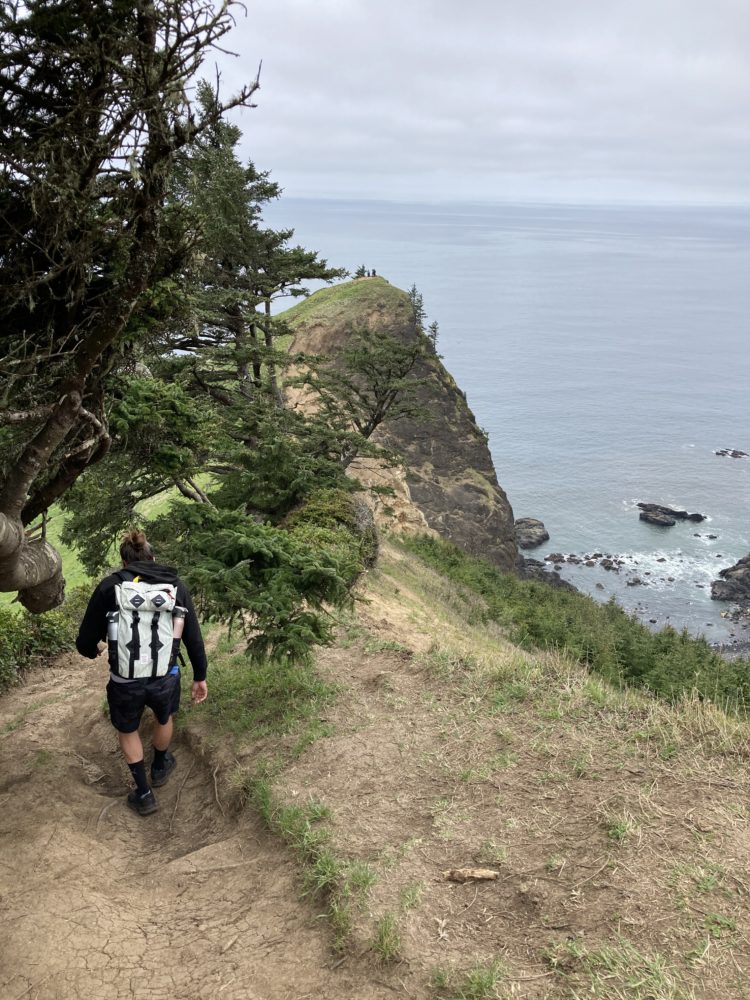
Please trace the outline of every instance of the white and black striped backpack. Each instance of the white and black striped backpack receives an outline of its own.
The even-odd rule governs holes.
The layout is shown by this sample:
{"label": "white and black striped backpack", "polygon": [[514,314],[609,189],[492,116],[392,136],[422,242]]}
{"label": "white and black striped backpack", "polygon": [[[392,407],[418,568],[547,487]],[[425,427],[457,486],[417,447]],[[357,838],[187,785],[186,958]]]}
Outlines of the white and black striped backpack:
{"label": "white and black striped backpack", "polygon": [[174,638],[173,615],[176,605],[176,588],[174,584],[140,582],[137,576],[134,581],[124,581],[114,587],[118,611],[108,613],[108,641],[109,663],[111,671],[121,677],[129,679],[164,677],[176,661],[179,640]]}

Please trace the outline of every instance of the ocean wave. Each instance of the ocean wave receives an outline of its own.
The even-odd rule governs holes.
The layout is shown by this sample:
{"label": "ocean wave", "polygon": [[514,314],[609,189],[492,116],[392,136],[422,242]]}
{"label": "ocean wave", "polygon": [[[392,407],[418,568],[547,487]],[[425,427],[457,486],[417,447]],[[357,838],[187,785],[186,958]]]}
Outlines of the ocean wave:
{"label": "ocean wave", "polygon": [[617,556],[623,563],[620,573],[624,578],[637,576],[643,579],[656,589],[671,589],[677,584],[693,583],[708,586],[717,576],[722,563],[714,557],[709,558],[702,554],[689,554],[680,550],[674,551],[659,550],[651,552],[639,552],[627,553]]}

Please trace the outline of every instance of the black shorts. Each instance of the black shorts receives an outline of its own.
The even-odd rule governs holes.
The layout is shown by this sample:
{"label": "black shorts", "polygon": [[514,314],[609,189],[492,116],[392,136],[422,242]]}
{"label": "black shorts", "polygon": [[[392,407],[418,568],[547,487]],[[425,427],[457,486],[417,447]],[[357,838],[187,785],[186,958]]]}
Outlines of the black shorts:
{"label": "black shorts", "polygon": [[125,733],[135,732],[139,726],[144,708],[151,708],[159,724],[164,725],[179,708],[181,689],[179,671],[162,677],[151,679],[135,680],[124,683],[109,680],[106,688],[111,721],[116,730]]}

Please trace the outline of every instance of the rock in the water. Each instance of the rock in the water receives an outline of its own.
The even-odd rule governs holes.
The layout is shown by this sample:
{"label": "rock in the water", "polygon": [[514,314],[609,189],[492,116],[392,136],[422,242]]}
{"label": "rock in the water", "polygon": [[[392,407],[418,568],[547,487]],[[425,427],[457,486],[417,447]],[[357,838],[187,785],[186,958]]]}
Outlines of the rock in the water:
{"label": "rock in the water", "polygon": [[734,566],[721,570],[719,574],[721,579],[714,581],[711,586],[711,599],[733,601],[744,604],[750,604],[750,553],[737,562]]}
{"label": "rock in the water", "polygon": [[538,560],[530,558],[521,557],[520,565],[517,568],[517,572],[522,578],[542,582],[557,588],[564,589],[574,592],[578,589],[568,582],[562,579],[558,572],[551,570]]}
{"label": "rock in the water", "polygon": [[698,513],[690,513],[684,510],[679,510],[657,504],[640,502],[636,505],[641,509],[640,519],[661,526],[671,526],[675,524],[677,520],[687,520],[698,523],[706,519],[706,515]]}
{"label": "rock in the water", "polygon": [[736,449],[721,449],[714,452],[719,456],[737,458],[735,459],[749,457],[748,454],[743,451]]}
{"label": "rock in the water", "polygon": [[516,542],[520,549],[528,549],[536,547],[547,541],[550,537],[542,521],[528,517],[526,518],[520,518],[515,520]]}
{"label": "rock in the water", "polygon": [[670,527],[676,525],[676,520],[662,513],[646,511],[642,511],[639,516],[639,519],[651,524],[662,527]]}

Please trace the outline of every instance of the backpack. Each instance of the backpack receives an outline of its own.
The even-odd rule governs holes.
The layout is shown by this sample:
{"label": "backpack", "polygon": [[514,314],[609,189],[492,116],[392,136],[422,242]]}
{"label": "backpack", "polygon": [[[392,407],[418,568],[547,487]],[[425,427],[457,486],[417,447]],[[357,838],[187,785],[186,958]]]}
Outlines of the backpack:
{"label": "backpack", "polygon": [[121,677],[129,679],[157,678],[166,675],[175,661],[179,640],[175,641],[173,633],[173,614],[176,604],[176,586],[172,584],[138,582],[138,576],[133,581],[125,580],[114,587],[118,611],[108,613],[108,645],[110,670]]}

